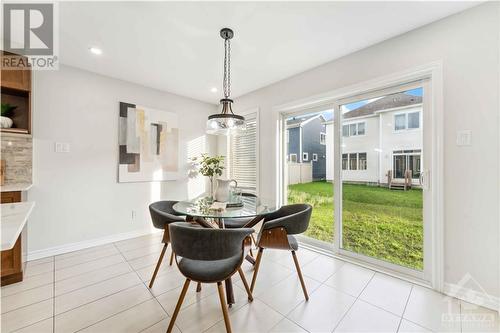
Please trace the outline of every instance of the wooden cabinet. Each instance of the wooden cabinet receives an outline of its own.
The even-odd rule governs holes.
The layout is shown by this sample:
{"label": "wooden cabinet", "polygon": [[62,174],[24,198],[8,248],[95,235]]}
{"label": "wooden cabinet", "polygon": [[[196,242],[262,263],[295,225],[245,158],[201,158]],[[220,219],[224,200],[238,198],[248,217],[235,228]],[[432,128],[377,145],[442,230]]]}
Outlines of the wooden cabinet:
{"label": "wooden cabinet", "polygon": [[[15,108],[8,117],[13,120],[13,124],[12,128],[1,129],[0,131],[18,133],[31,133],[31,69],[28,67],[14,67],[17,69],[12,69],[12,67],[4,67],[4,62],[5,58],[11,57],[26,58],[24,57],[3,51],[0,54],[1,58],[0,61],[1,66],[1,78],[0,82],[1,90],[1,99],[3,104],[9,104],[16,107]],[[10,64],[7,60],[5,64]]]}
{"label": "wooden cabinet", "polygon": [[21,202],[21,192],[19,191],[15,191],[11,192],[1,192],[1,198],[0,203],[8,203]]}
{"label": "wooden cabinet", "polygon": [[[26,254],[23,247],[26,242],[26,230],[24,230],[19,236],[13,248],[8,250],[1,251],[1,286],[10,284],[22,281],[23,275],[24,264],[26,261]],[[1,192],[1,203],[10,203],[21,202],[21,191],[15,191],[11,192]]]}

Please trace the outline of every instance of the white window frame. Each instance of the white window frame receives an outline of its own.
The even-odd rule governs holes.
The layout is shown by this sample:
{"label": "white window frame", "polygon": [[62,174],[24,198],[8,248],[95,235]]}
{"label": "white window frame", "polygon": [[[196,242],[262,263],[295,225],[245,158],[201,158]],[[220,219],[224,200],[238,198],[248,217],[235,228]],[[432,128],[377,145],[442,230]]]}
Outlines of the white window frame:
{"label": "white window frame", "polygon": [[[337,231],[334,243],[329,245],[316,244],[312,245],[328,251],[332,251],[334,256],[362,264],[380,272],[393,275],[412,282],[428,286],[440,292],[444,292],[444,207],[443,184],[444,174],[443,135],[444,127],[443,98],[443,66],[442,61],[436,61],[355,84],[294,101],[272,107],[274,111],[280,114],[278,146],[279,150],[277,167],[277,200],[282,204],[286,204],[287,193],[286,182],[287,173],[282,163],[285,157],[286,147],[283,143],[285,139],[285,120],[292,115],[297,114],[306,109],[319,109],[330,108],[333,104],[336,119],[340,119],[341,113],[337,101],[361,95],[365,96],[372,92],[379,92],[384,89],[388,91],[398,86],[406,86],[410,83],[423,83],[428,97],[424,98],[423,105],[426,112],[419,128],[425,123],[431,124],[424,141],[427,148],[426,153],[430,157],[426,165],[432,172],[424,168],[425,187],[432,191],[428,204],[429,209],[427,230],[432,231],[424,236],[424,246],[429,245],[430,251],[424,252],[424,265],[431,266],[430,274],[420,278],[412,274],[393,270],[389,264],[364,258],[355,258],[339,252],[338,247],[339,241]],[[342,126],[340,121],[334,123],[334,151],[341,152]],[[335,196],[335,224],[339,221],[342,204],[341,196]],[[335,153],[334,165],[335,177],[341,177],[341,159]],[[336,193],[342,192],[341,182],[334,182],[333,186]]]}
{"label": "white window frame", "polygon": [[302,161],[309,161],[309,156],[308,152],[303,152],[302,155]]}
{"label": "white window frame", "polygon": [[312,161],[316,162],[317,160],[318,162],[318,154],[314,153],[312,155]]}
{"label": "white window frame", "polygon": [[[420,110],[416,110],[410,111],[409,110],[405,111],[395,112],[393,115],[393,132],[398,133],[410,131],[418,131],[420,130],[422,125],[421,112]],[[419,117],[419,127],[417,128],[409,128],[408,125],[409,119],[408,114],[412,114],[410,113],[418,113]],[[398,115],[405,115],[405,123],[404,121],[405,127],[402,129],[396,129],[396,116],[400,116]]]}
{"label": "white window frame", "polygon": [[321,132],[320,135],[320,144],[322,145],[326,145],[326,134],[325,132]]}
{"label": "white window frame", "polygon": [[[366,125],[366,121],[361,121],[351,122],[347,121],[342,124],[341,133],[343,137],[361,137],[366,135],[366,131],[367,129]],[[358,134],[359,130],[359,124],[362,124],[360,123],[364,123],[364,133],[362,134]],[[356,129],[356,134],[352,134],[350,130],[351,126],[351,125],[355,125]],[[349,135],[345,136],[343,134],[343,130],[344,126],[348,126],[346,127],[348,128],[347,133]]]}

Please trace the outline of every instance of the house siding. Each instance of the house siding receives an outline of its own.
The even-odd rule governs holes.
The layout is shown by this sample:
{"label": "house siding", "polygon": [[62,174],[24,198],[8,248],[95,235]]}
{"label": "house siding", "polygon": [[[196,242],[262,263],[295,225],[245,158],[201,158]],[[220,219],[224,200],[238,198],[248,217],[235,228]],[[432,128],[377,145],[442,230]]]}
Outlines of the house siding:
{"label": "house siding", "polygon": [[[326,133],[326,128],[323,122],[323,118],[318,117],[303,125],[302,144],[302,153],[308,153],[309,157],[308,162],[311,162],[313,165],[313,180],[322,180],[326,179],[326,145],[320,144],[320,133]],[[313,153],[318,155],[318,161],[312,161],[313,157]]]}

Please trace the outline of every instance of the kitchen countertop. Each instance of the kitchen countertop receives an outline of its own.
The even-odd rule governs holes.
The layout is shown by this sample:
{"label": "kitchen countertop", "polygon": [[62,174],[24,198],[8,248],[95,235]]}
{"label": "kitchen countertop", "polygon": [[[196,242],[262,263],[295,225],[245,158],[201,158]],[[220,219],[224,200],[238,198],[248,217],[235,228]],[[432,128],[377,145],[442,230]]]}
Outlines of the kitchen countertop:
{"label": "kitchen countertop", "polygon": [[7,184],[0,186],[0,192],[9,192],[22,191],[26,191],[28,190],[32,187],[32,183],[18,183],[14,184]]}
{"label": "kitchen countertop", "polygon": [[35,202],[20,202],[18,203],[6,203],[0,205],[1,213],[1,221],[0,225],[1,229],[1,250],[8,250],[13,248],[31,213],[35,205]]}

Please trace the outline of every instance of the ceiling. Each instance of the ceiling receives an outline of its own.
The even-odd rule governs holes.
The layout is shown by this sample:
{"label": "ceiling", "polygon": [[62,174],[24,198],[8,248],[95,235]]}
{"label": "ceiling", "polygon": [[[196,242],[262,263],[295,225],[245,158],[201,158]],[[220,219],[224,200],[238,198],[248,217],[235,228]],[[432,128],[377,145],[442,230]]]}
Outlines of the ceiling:
{"label": "ceiling", "polygon": [[[219,35],[220,28],[227,26],[236,31],[232,44],[232,97],[237,97],[358,50],[473,6],[478,2],[420,2],[182,2],[59,2],[60,59],[62,63],[105,75],[208,102],[216,103],[221,96],[222,84],[223,42]],[[88,52],[91,46],[102,48],[102,55],[97,56]],[[218,93],[211,92],[212,87],[217,87]]]}

